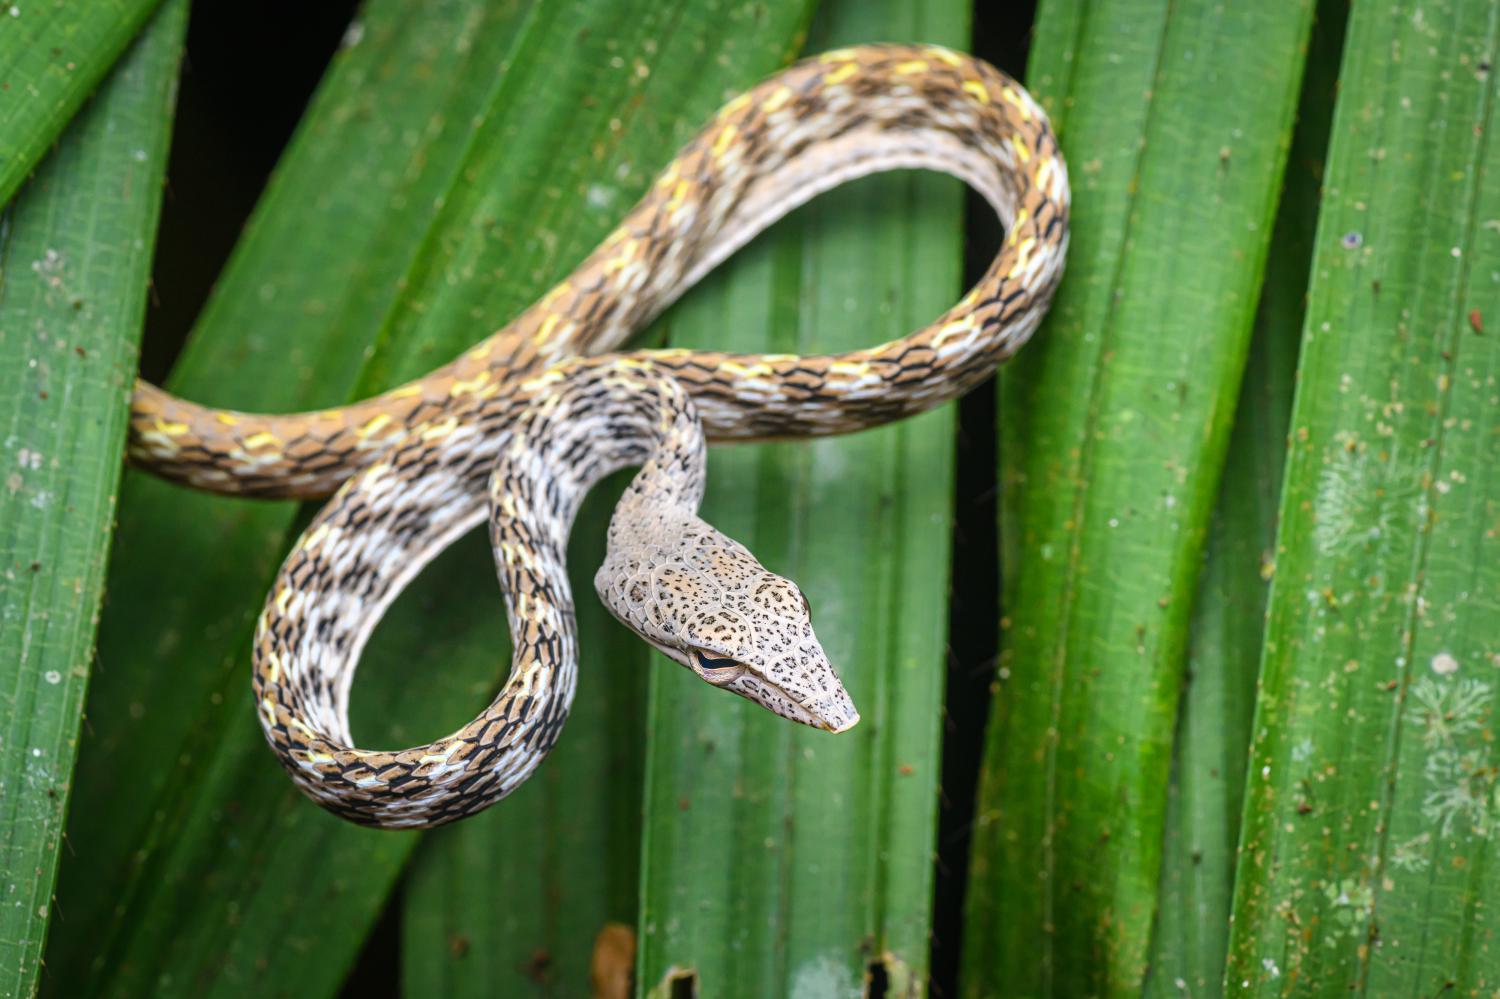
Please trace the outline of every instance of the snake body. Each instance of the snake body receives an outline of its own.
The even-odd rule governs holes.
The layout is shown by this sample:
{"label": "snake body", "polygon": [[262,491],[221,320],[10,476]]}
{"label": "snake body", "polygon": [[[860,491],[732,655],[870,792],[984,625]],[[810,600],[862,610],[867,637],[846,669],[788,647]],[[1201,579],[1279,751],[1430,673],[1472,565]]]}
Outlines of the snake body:
{"label": "snake body", "polygon": [[[338,490],[287,555],[258,621],[252,675],[262,727],[281,764],[313,799],[357,823],[394,827],[438,825],[481,809],[520,785],[550,749],[569,710],[577,669],[576,627],[563,560],[578,502],[594,482],[617,467],[643,465],[611,520],[608,555],[595,584],[612,612],[654,646],[701,676],[791,719],[839,732],[858,720],[853,705],[813,634],[806,601],[793,584],[764,570],[749,552],[697,518],[705,442],[840,434],[900,419],[963,393],[1022,345],[1039,324],[1060,277],[1067,243],[1067,171],[1044,114],[1019,84],[979,60],[936,47],[883,45],[838,50],[798,63],[731,101],[679,154],[615,231],[567,278],[503,329],[431,374],[364,402],[315,413],[260,415],[211,409],[139,383],[131,406],[131,460],[191,486],[238,495],[312,497]],[[998,212],[1007,234],[993,263],[967,296],[926,328],[871,349],[818,357],[665,350],[609,354],[713,267],[789,210],[848,179],[900,167],[952,173],[979,191]],[[448,543],[484,519],[486,508],[514,645],[510,678],[479,718],[434,744],[390,752],[355,749],[347,721],[348,693],[362,646],[394,596]]]}

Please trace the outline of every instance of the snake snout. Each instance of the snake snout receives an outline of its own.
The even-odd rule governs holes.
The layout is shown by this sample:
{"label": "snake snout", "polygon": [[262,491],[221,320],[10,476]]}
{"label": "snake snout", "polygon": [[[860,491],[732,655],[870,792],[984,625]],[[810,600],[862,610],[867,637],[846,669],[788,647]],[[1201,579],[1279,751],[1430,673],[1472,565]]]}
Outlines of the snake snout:
{"label": "snake snout", "polygon": [[821,727],[832,733],[842,733],[852,728],[860,721],[860,715],[847,691],[840,682],[832,697],[825,699],[826,703],[821,702],[812,709],[812,713],[819,719]]}
{"label": "snake snout", "polygon": [[788,678],[748,671],[724,687],[759,704],[776,715],[813,728],[835,733],[847,731],[859,722],[860,715],[847,691],[828,665],[815,681],[807,682],[808,678]]}

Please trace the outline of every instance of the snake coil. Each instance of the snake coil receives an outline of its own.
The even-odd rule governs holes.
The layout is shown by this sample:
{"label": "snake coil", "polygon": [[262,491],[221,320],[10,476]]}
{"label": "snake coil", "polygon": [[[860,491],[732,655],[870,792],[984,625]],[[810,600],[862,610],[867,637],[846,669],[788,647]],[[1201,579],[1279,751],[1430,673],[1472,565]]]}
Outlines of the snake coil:
{"label": "snake coil", "polygon": [[[278,759],[304,791],[333,812],[360,823],[391,827],[432,826],[474,813],[518,787],[551,748],[571,704],[577,669],[576,625],[563,560],[572,517],[589,486],[615,467],[643,465],[611,522],[609,553],[595,583],[610,610],[651,644],[703,678],[799,722],[841,732],[859,717],[812,631],[806,600],[793,584],[764,570],[748,551],[697,518],[705,442],[841,434],[901,419],[964,393],[1022,345],[1041,322],[1062,272],[1068,236],[1069,193],[1065,163],[1043,112],[1020,85],[982,61],[935,46],[877,45],[838,50],[797,63],[733,100],[674,159],[617,229],[568,277],[500,331],[425,377],[356,404],[312,413],[262,415],[207,408],[139,382],[132,404],[129,450],[133,462],[196,488],[247,496],[318,497],[338,490],[286,557],[257,624],[252,675],[261,725]],[[828,356],[752,355],[690,350],[612,352],[720,262],[786,213],[827,189],[869,173],[912,167],[950,173],[974,187],[997,211],[1007,233],[994,262],[962,300],[921,331],[873,348]],[[486,518],[486,510],[515,650],[509,680],[478,718],[437,742],[396,752],[355,749],[347,718],[348,695],[361,649],[384,611],[409,581],[454,539]]]}

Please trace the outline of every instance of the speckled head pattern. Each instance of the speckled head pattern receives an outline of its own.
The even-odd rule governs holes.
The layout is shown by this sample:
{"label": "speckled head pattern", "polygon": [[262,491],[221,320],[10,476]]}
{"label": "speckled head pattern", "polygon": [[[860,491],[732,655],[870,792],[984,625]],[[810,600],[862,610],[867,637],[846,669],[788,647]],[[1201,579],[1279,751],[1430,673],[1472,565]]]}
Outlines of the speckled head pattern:
{"label": "speckled head pattern", "polygon": [[610,525],[608,554],[594,581],[601,598],[616,617],[658,649],[711,684],[739,694],[788,719],[835,732],[846,731],[858,721],[858,713],[814,634],[808,601],[794,583],[765,569],[745,547],[729,538],[684,507],[674,508],[634,501],[648,496],[627,495],[617,508]]}

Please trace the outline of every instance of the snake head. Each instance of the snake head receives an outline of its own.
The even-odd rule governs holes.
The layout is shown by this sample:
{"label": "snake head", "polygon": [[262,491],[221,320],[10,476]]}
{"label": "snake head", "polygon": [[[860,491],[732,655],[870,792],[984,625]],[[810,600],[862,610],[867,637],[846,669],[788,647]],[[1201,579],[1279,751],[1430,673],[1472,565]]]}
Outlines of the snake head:
{"label": "snake head", "polygon": [[610,612],[650,644],[709,683],[747,698],[782,717],[828,731],[843,732],[858,722],[859,715],[813,631],[808,601],[794,583],[765,569],[746,548],[693,515],[665,525],[644,543],[611,525],[609,552],[595,579],[596,588]]}

